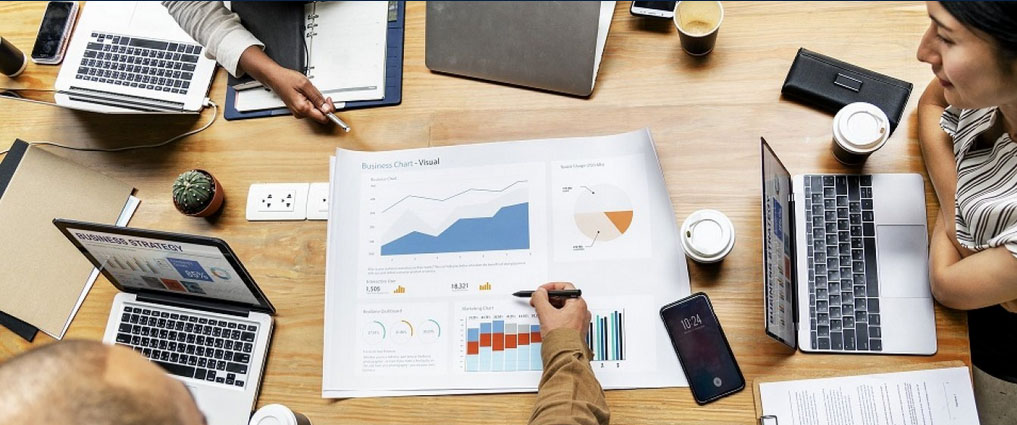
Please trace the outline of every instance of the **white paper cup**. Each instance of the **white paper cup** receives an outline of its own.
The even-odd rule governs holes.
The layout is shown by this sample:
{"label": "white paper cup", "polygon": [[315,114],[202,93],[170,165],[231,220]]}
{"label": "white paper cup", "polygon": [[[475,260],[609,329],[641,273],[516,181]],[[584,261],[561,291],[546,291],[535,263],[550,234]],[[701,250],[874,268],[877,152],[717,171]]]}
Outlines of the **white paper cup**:
{"label": "white paper cup", "polygon": [[704,263],[713,263],[721,261],[732,249],[735,243],[735,230],[733,224],[726,215],[718,211],[710,209],[694,211],[683,223],[681,229],[681,242],[687,256],[697,262]]}
{"label": "white paper cup", "polygon": [[310,420],[304,415],[293,411],[281,404],[269,404],[259,409],[251,418],[249,425],[311,425]]}
{"label": "white paper cup", "polygon": [[879,108],[869,103],[861,102],[856,102],[844,106],[834,117],[832,128],[833,150],[836,159],[842,163],[849,165],[859,164],[865,161],[868,156],[883,146],[886,142],[890,133],[890,125],[886,114]]}

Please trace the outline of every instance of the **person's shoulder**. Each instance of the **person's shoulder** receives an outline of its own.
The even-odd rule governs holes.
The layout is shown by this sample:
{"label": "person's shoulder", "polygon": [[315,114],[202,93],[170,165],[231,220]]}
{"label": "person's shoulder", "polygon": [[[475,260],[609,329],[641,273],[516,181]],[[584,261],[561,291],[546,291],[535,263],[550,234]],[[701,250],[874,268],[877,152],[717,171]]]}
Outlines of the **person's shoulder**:
{"label": "person's shoulder", "polygon": [[965,139],[975,136],[982,132],[977,130],[973,131],[973,127],[982,126],[991,122],[993,116],[997,108],[995,107],[971,109],[962,108],[952,105],[944,109],[940,121],[940,127],[952,137],[956,139],[960,138]]}

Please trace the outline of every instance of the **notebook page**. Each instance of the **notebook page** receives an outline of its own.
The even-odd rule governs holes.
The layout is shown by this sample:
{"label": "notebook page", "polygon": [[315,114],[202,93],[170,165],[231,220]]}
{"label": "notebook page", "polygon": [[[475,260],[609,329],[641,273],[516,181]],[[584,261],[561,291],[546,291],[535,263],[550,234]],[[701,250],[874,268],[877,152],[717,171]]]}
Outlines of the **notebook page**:
{"label": "notebook page", "polygon": [[[387,43],[387,1],[339,1],[335,2],[314,2],[305,6],[305,16],[308,57],[308,77],[323,95],[332,98],[335,103],[368,100],[384,99],[385,67]],[[237,91],[235,108],[242,112],[286,107],[283,101],[266,87]]]}

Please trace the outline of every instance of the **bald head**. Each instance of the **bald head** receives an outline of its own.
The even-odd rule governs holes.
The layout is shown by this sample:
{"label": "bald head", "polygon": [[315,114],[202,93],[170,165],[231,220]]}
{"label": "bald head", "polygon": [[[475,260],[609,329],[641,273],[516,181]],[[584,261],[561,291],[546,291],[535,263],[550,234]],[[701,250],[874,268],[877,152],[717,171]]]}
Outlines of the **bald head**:
{"label": "bald head", "polygon": [[203,425],[204,420],[188,391],[181,383],[167,376],[163,370],[131,350],[105,345],[98,342],[77,340],[53,343],[19,355],[0,365],[0,413],[0,425],[30,424],[155,425]]}

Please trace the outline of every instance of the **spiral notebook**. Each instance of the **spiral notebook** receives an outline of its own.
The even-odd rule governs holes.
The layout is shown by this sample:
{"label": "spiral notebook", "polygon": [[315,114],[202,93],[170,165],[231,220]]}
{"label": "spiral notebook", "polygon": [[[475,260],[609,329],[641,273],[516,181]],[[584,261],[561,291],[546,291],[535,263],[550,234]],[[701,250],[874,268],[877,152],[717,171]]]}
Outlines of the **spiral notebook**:
{"label": "spiral notebook", "polygon": [[[385,97],[387,31],[388,27],[389,1],[338,1],[334,2],[314,2],[304,5],[304,39],[307,55],[306,74],[311,81],[326,97],[330,97],[336,102],[379,100]],[[267,88],[254,88],[236,92],[234,107],[239,113],[284,107],[283,101]]]}

